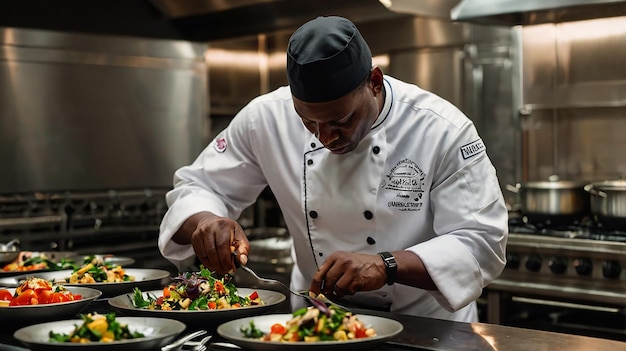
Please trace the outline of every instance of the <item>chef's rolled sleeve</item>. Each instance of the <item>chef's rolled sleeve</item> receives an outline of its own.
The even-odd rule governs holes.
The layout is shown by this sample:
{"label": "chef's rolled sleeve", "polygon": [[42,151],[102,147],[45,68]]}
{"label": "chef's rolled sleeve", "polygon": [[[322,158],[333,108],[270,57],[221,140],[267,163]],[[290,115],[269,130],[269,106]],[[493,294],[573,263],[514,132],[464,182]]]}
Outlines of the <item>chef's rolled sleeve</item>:
{"label": "chef's rolled sleeve", "polygon": [[220,216],[226,216],[228,212],[224,204],[213,194],[202,190],[194,191],[187,189],[176,188],[167,193],[167,202],[170,206],[161,223],[158,245],[162,255],[180,269],[188,263],[189,259],[195,257],[195,253],[191,245],[179,245],[171,239],[187,219],[193,215],[204,211],[208,211]]}
{"label": "chef's rolled sleeve", "polygon": [[476,299],[481,293],[483,286],[482,274],[478,264],[466,247],[453,236],[444,235],[425,242],[409,249],[420,257],[433,281],[439,290],[430,292],[443,308],[451,312],[457,311]]}

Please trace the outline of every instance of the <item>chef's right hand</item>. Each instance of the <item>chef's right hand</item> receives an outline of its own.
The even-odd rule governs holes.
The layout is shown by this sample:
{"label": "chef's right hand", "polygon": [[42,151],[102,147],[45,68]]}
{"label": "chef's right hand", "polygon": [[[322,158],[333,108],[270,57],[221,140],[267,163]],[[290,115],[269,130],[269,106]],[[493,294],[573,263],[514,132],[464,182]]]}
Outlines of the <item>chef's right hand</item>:
{"label": "chef's right hand", "polygon": [[[242,228],[236,221],[229,218],[221,217],[206,212],[198,216],[195,229],[191,235],[191,243],[195,253],[203,265],[211,271],[219,275],[232,274],[235,270],[235,259],[242,264],[246,264],[250,247],[249,242]],[[232,255],[236,251],[236,257]]]}

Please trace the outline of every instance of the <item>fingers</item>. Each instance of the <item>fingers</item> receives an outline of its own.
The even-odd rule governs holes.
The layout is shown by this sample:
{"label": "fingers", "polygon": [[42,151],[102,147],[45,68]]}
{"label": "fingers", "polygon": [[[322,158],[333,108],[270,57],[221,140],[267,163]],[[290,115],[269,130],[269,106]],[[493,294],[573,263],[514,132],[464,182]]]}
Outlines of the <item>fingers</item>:
{"label": "fingers", "polygon": [[248,261],[248,257],[250,248],[249,242],[243,230],[240,226],[237,226],[233,232],[233,239],[231,242],[231,252],[236,252],[236,258],[242,265],[246,265]]}
{"label": "fingers", "polygon": [[312,280],[310,291],[315,294],[322,293],[330,298],[341,298],[347,295],[352,295],[359,291],[372,290],[378,289],[384,285],[384,281],[379,279],[375,267],[375,261],[377,255],[364,254],[349,252],[343,252],[337,251],[330,256],[318,269]]}
{"label": "fingers", "polygon": [[236,221],[226,218],[215,217],[200,222],[191,237],[191,242],[195,252],[200,261],[207,269],[220,275],[234,272],[235,266],[234,258],[232,254],[233,250],[240,250],[244,253],[239,255],[239,261],[247,262],[247,256],[249,249],[249,243],[241,227]]}
{"label": "fingers", "polygon": [[211,271],[218,272],[223,272],[224,270],[220,262],[219,255],[217,251],[217,245],[215,239],[215,235],[212,234],[205,229],[199,227],[192,235],[191,242],[197,257],[204,266]]}
{"label": "fingers", "polygon": [[310,293],[314,293],[316,295],[322,293],[326,294],[326,290],[330,283],[328,281],[328,271],[332,268],[335,263],[335,253],[333,253],[328,259],[319,266],[311,282],[309,290]]}
{"label": "fingers", "polygon": [[344,288],[347,287],[351,287],[351,282],[353,278],[345,268],[347,266],[346,262],[339,260],[335,254],[333,254],[319,267],[312,280],[312,283],[309,290],[315,294],[321,293],[328,297],[333,297],[340,298],[350,293],[350,288]]}

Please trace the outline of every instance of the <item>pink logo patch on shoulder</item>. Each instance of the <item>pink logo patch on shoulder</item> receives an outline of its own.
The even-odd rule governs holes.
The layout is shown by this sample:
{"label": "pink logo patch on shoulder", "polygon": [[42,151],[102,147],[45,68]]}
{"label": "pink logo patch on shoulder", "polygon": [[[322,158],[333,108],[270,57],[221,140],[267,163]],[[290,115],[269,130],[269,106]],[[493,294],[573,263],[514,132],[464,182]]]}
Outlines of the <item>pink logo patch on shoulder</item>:
{"label": "pink logo patch on shoulder", "polygon": [[215,150],[219,153],[222,153],[226,151],[227,145],[226,139],[223,137],[219,137],[221,138],[216,139],[214,145]]}

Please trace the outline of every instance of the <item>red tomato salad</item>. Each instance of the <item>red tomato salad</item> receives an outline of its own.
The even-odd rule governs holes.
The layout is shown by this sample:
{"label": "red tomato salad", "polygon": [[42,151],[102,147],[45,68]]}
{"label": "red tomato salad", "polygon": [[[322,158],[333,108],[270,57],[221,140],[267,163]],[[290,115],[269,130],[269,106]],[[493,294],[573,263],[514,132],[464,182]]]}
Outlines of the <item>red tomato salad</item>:
{"label": "red tomato salad", "polygon": [[0,289],[0,307],[29,305],[48,304],[71,301],[78,300],[82,298],[80,294],[74,294],[61,285],[56,285],[49,281],[40,278],[30,277],[18,286],[13,294],[8,290],[4,289]]}

